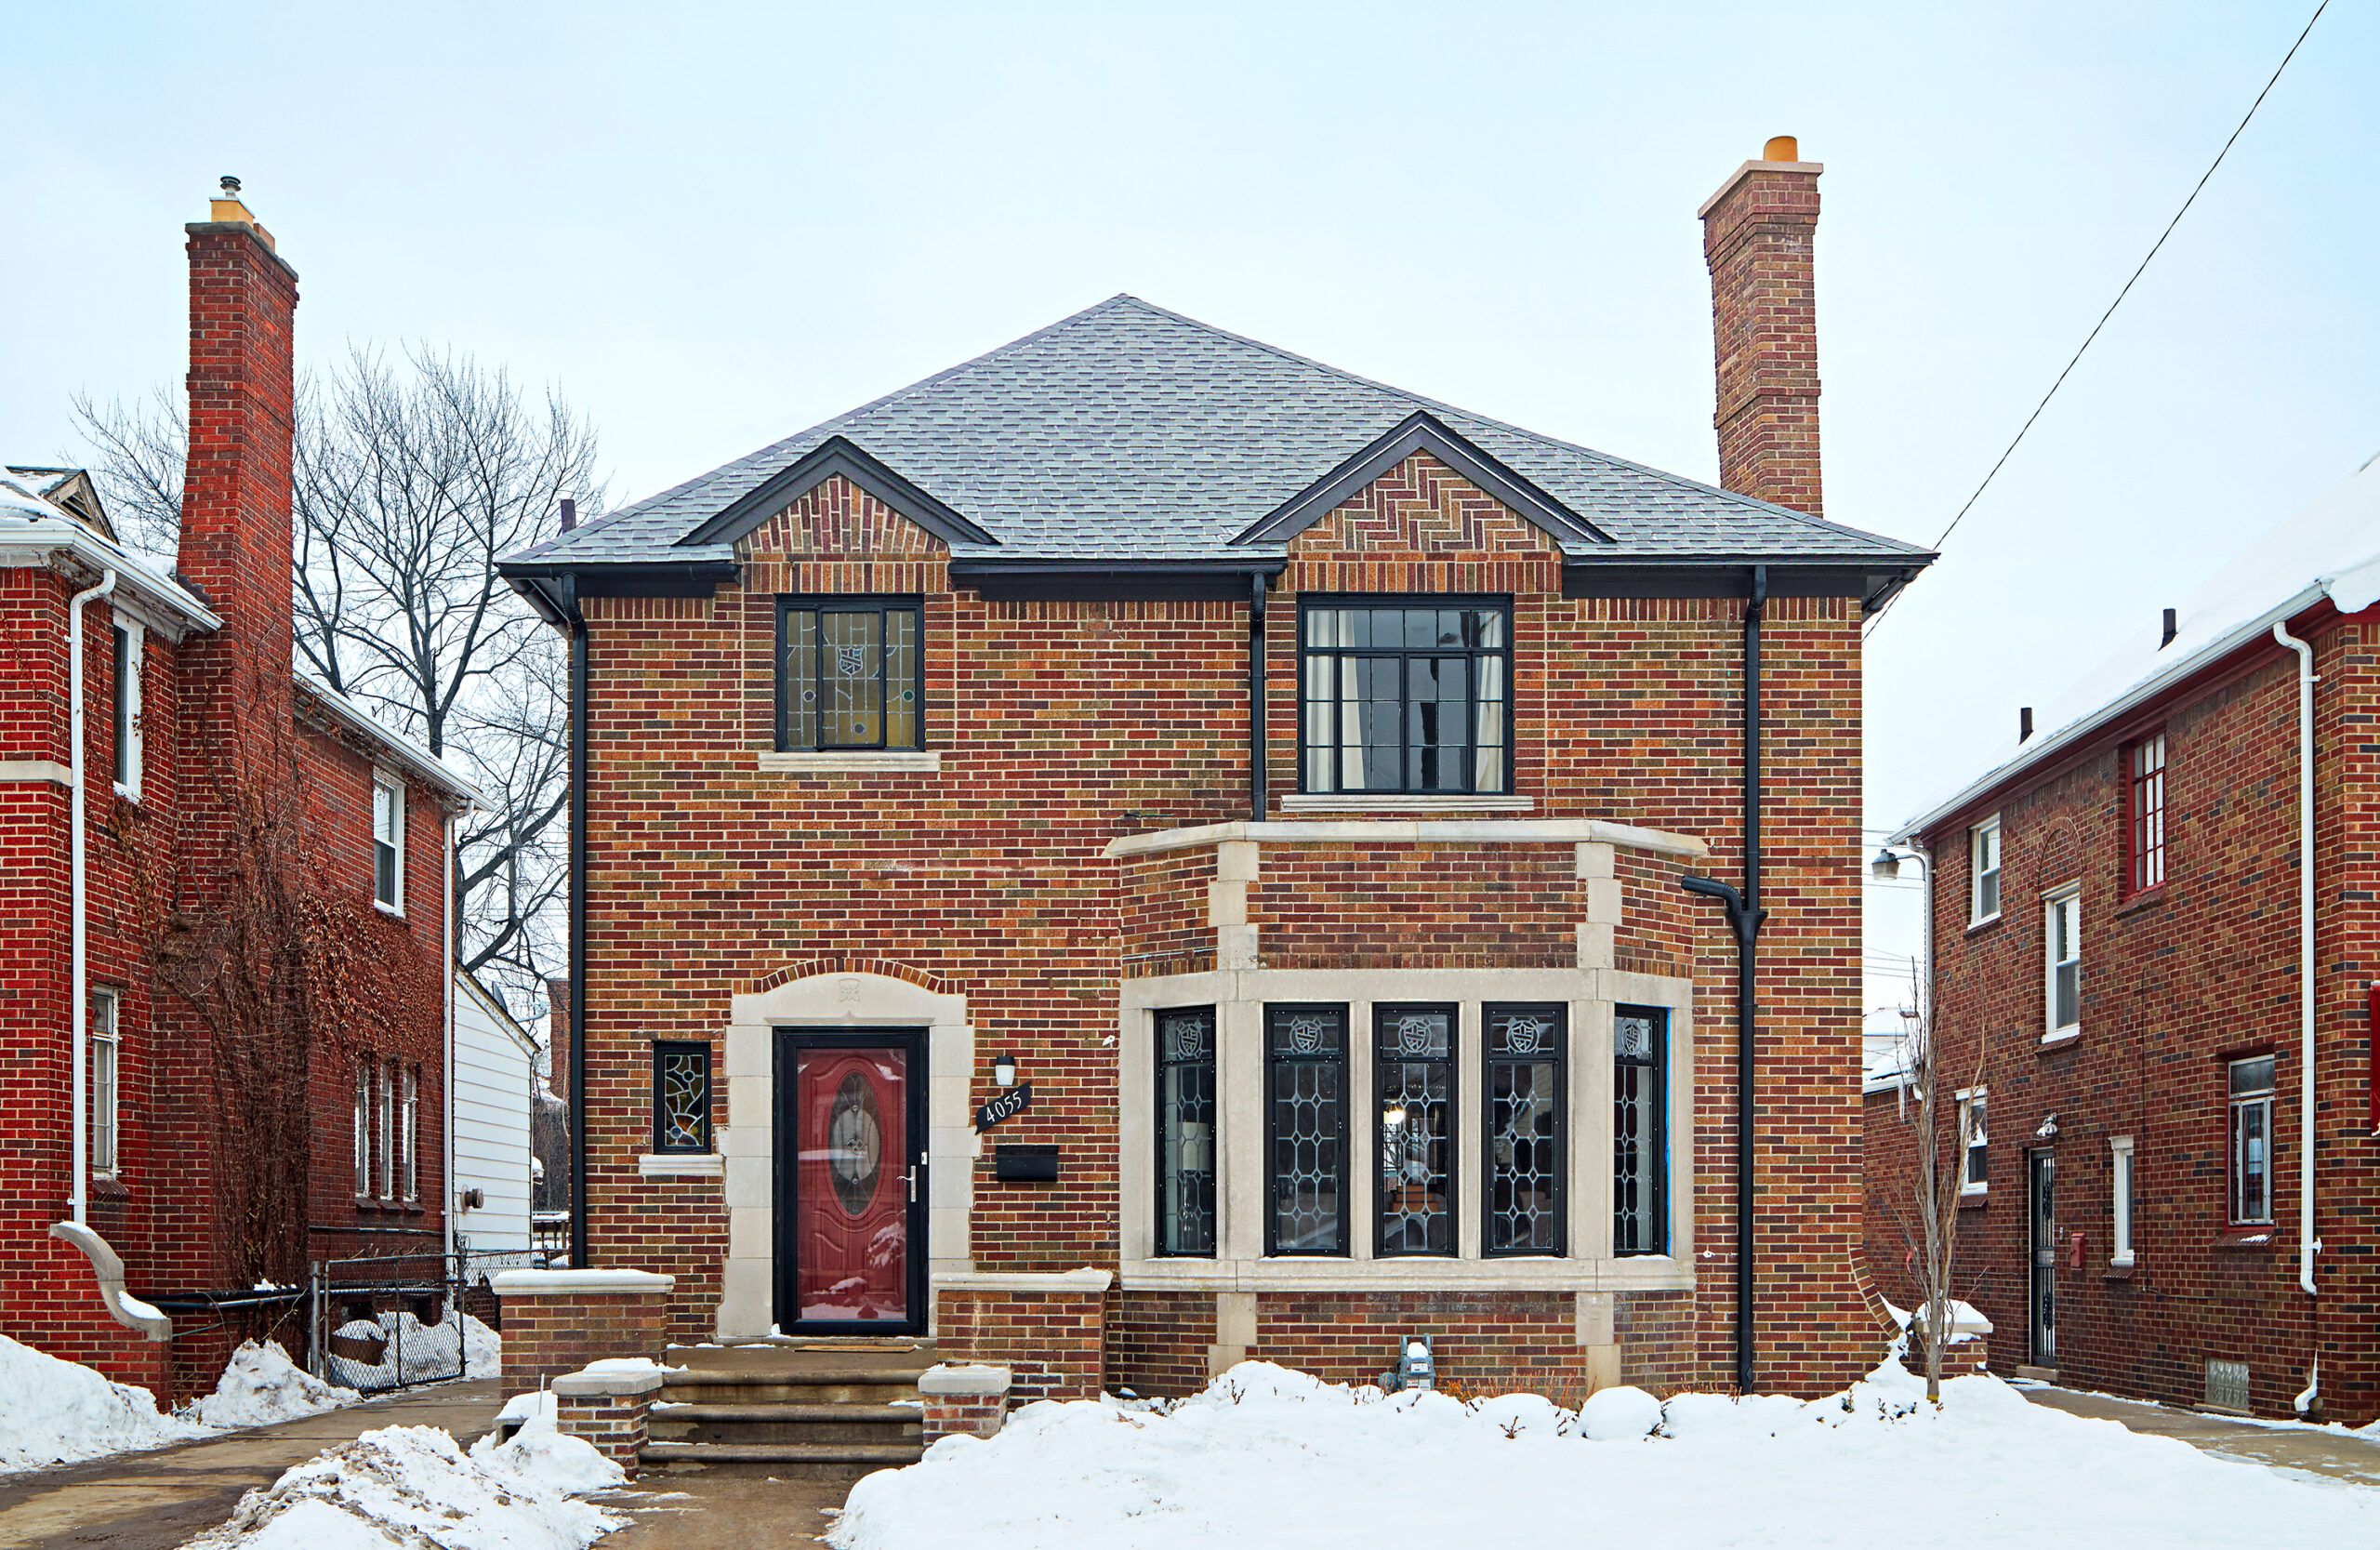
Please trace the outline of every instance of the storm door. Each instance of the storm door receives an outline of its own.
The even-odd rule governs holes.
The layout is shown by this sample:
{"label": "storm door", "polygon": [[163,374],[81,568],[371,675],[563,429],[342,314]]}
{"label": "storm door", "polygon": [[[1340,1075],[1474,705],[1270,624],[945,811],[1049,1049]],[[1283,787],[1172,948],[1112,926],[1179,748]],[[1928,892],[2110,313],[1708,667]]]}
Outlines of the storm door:
{"label": "storm door", "polygon": [[916,1031],[818,1032],[780,1030],[776,1061],[776,1321],[789,1333],[909,1333],[923,1330],[926,1211],[924,1039]]}
{"label": "storm door", "polygon": [[2030,1268],[2029,1293],[2030,1360],[2036,1366],[2056,1367],[2056,1232],[2054,1202],[2056,1162],[2055,1153],[2043,1150],[2028,1153],[2029,1169]]}

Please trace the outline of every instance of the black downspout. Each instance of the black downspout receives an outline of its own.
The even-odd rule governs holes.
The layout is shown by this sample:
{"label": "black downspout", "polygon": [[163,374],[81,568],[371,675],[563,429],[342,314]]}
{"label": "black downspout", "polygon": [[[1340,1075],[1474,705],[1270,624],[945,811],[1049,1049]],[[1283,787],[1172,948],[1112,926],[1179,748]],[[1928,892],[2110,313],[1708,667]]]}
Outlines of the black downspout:
{"label": "black downspout", "polygon": [[1261,571],[1251,574],[1249,689],[1250,701],[1249,741],[1250,762],[1250,792],[1251,820],[1262,821],[1266,817],[1267,793],[1265,619],[1268,576]]}
{"label": "black downspout", "polygon": [[1737,1265],[1736,1359],[1739,1392],[1750,1394],[1754,1384],[1754,1156],[1756,988],[1756,940],[1767,912],[1759,904],[1761,877],[1761,631],[1768,592],[1765,565],[1752,567],[1748,606],[1744,616],[1744,704],[1742,790],[1745,876],[1741,892],[1713,879],[1689,876],[1681,880],[1686,891],[1722,901],[1738,945],[1737,1025]]}
{"label": "black downspout", "polygon": [[566,582],[569,623],[569,853],[568,935],[570,1052],[568,1109],[571,1178],[570,1265],[575,1268],[588,1267],[590,1258],[588,1237],[586,1051],[586,858],[588,755],[588,644],[585,620],[578,607],[574,578]]}

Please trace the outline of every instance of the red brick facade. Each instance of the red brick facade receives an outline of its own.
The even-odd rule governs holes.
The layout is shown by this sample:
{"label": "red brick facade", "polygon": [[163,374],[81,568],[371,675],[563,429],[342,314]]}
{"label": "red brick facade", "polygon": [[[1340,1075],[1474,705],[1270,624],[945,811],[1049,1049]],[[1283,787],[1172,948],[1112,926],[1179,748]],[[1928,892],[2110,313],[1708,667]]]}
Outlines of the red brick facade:
{"label": "red brick facade", "polygon": [[[441,1246],[445,788],[408,775],[403,915],[373,908],[373,769],[403,766],[290,675],[290,337],[296,277],[248,224],[213,221],[191,228],[191,431],[180,576],[221,625],[126,582],[86,612],[87,984],[118,996],[117,1169],[90,1182],[87,1223],[123,1256],[131,1292],[178,1316],[177,1338],[154,1345],[109,1318],[83,1257],[46,1234],[71,1210],[72,1106],[67,602],[97,571],[72,559],[0,569],[0,847],[9,947],[0,975],[0,1331],[166,1395],[210,1387],[234,1341],[265,1330],[299,1350],[307,1320],[294,1299],[213,1317],[192,1300],[248,1294],[259,1279],[303,1286],[308,1254]],[[303,1044],[229,1045],[202,966],[229,950],[226,924],[256,893],[239,879],[270,865],[323,942],[322,980],[303,988]],[[358,1199],[353,1168],[354,1061],[360,1053],[415,1080],[415,1199]],[[138,795],[119,794],[109,775],[116,762],[112,624],[143,624]],[[279,1128],[255,1123],[260,1085],[281,1096]]]}
{"label": "red brick facade", "polygon": [[[2317,1300],[2299,1290],[2300,1056],[2298,1006],[2297,659],[2266,638],[2209,665],[2178,689],[1925,833],[1934,860],[1935,1005],[1949,1086],[1964,1088],[1977,1069],[1988,1089],[1989,1186],[1960,1211],[1959,1291],[1994,1321],[1993,1365],[2004,1371],[2030,1355],[2028,1156],[2055,1154],[2054,1364],[2063,1384],[2179,1403],[2206,1398],[2208,1360],[2245,1361],[2256,1413],[2286,1416],[2320,1356],[2321,1414],[2357,1425],[2380,1415],[2380,1337],[2372,1209],[2380,1173],[2373,1135],[2368,987],[2380,978],[2380,938],[2370,905],[2380,770],[2367,729],[2380,700],[2372,616],[2339,616],[2326,605],[2292,625],[2316,650],[2317,1119],[2315,1206]],[[2228,1197],[2227,1061],[2267,1053],[2275,1060],[2270,1223],[2233,1225]],[[2166,740],[2164,881],[2144,892],[2128,887],[2122,757],[2135,741],[2162,731]],[[2080,1037],[2044,1045],[2044,894],[2074,882],[2082,899]],[[1911,1134],[1888,1092],[1868,1099],[1870,1174],[1879,1191],[1910,1169]],[[1996,812],[2001,827],[2001,913],[1983,924],[1970,921],[1969,828]],[[2112,1142],[2134,1146],[2133,1265],[2113,1264]],[[1904,1297],[1901,1239],[1883,1201],[1871,1199],[1870,1235],[1877,1271]]]}

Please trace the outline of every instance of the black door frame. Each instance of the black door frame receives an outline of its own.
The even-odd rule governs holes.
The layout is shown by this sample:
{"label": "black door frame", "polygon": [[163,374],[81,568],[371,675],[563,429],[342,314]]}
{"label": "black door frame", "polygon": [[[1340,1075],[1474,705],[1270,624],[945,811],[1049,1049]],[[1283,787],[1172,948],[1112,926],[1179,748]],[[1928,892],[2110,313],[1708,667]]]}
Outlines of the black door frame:
{"label": "black door frame", "polygon": [[[929,1189],[927,1029],[915,1027],[854,1028],[843,1027],[781,1027],[774,1029],[773,1138],[776,1206],[774,1224],[774,1317],[778,1328],[788,1334],[912,1334],[925,1331],[930,1311],[926,1298],[928,1249]],[[906,1216],[907,1318],[896,1325],[885,1320],[800,1320],[796,1316],[799,1186],[797,1053],[803,1049],[862,1049],[898,1048],[906,1051],[907,1076],[906,1101],[910,1195]]]}
{"label": "black door frame", "polygon": [[[2051,1147],[2028,1150],[2026,1170],[2029,1258],[2027,1327],[2029,1364],[2053,1369],[2056,1361],[2056,1153]],[[2042,1199],[2044,1171],[2049,1183],[2046,1220]]]}

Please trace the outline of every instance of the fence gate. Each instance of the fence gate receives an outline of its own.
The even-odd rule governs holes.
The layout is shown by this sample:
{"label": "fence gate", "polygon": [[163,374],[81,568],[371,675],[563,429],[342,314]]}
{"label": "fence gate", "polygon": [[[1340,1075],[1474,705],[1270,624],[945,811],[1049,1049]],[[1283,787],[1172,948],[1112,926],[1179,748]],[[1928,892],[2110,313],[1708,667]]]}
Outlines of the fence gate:
{"label": "fence gate", "polygon": [[325,1381],[367,1394],[465,1377],[468,1365],[467,1326],[457,1292],[463,1283],[463,1264],[439,1252],[315,1260],[311,1274],[311,1371]]}

